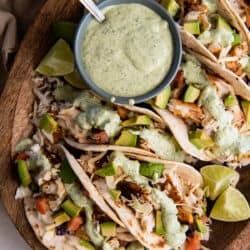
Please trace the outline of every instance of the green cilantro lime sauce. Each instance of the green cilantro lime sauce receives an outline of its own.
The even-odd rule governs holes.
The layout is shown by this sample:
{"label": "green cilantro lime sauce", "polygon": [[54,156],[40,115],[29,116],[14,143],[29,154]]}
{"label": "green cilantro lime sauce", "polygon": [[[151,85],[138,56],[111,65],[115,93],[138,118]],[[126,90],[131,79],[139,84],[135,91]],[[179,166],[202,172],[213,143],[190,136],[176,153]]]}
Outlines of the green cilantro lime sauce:
{"label": "green cilantro lime sauce", "polygon": [[207,45],[211,43],[218,44],[220,47],[225,48],[231,45],[234,40],[233,32],[223,28],[217,28],[213,30],[208,30],[202,33],[198,38],[198,39],[202,44]]}
{"label": "green cilantro lime sauce", "polygon": [[180,150],[176,147],[176,143],[173,138],[169,137],[171,136],[165,133],[163,135],[156,130],[154,129],[143,129],[140,133],[140,137],[145,140],[150,148],[158,155],[165,159],[170,160],[180,161],[184,161],[185,155],[185,153],[181,150]]}
{"label": "green cilantro lime sauce", "polygon": [[217,11],[217,0],[202,0],[202,5],[203,5],[207,6],[209,14],[214,13]]}
{"label": "green cilantro lime sauce", "polygon": [[113,137],[120,129],[120,118],[118,114],[114,111],[100,105],[90,105],[86,107],[86,111],[79,114],[76,119],[76,123],[83,129],[89,129],[93,127],[98,128],[104,129],[107,134],[109,137]]}
{"label": "green cilantro lime sauce", "polygon": [[250,150],[250,136],[244,136],[240,135],[238,129],[233,126],[232,123],[233,119],[233,115],[230,111],[226,111],[222,101],[217,94],[215,87],[208,85],[202,92],[200,99],[201,104],[203,105],[218,123],[218,128],[214,135],[214,140],[217,147],[215,154],[220,155],[228,155],[235,154],[244,153]]}
{"label": "green cilantro lime sauce", "polygon": [[131,160],[125,156],[124,155],[122,152],[118,152],[118,151],[114,153],[114,155],[113,162],[114,166],[118,166],[121,167],[125,174],[126,174],[136,182],[136,183],[144,185],[148,185],[148,181],[145,177],[140,175],[139,170],[140,172],[140,165],[139,161],[135,160]]}
{"label": "green cilantro lime sauce", "polygon": [[247,57],[244,57],[240,59],[240,62],[242,66],[244,71],[250,80],[250,58],[249,56],[245,56]]}
{"label": "green cilantro lime sauce", "polygon": [[30,138],[26,138],[22,140],[16,145],[15,150],[15,152],[18,153],[25,150],[30,147],[33,143],[33,142]]}
{"label": "green cilantro lime sauce", "polygon": [[85,213],[86,218],[86,222],[84,226],[87,234],[93,244],[97,246],[101,246],[104,240],[104,239],[101,234],[97,231],[95,223],[92,217],[93,217],[93,204],[91,200],[84,196],[79,188],[76,184],[65,184],[65,186],[66,190],[70,197],[74,202],[77,205],[83,208]]}
{"label": "green cilantro lime sauce", "polygon": [[156,202],[160,204],[162,213],[162,219],[164,227],[166,232],[165,235],[167,241],[170,246],[176,249],[184,244],[185,240],[186,240],[186,236],[185,232],[187,231],[188,227],[185,225],[181,225],[179,221],[178,220],[177,215],[178,211],[175,204],[173,200],[167,196],[164,192],[160,191],[157,189],[153,188],[152,190],[153,198]]}
{"label": "green cilantro lime sauce", "polygon": [[184,77],[187,84],[193,84],[200,88],[202,88],[208,85],[209,83],[203,71],[202,71],[200,62],[193,56],[188,54],[185,54],[184,59],[185,57],[185,62],[182,63],[181,67],[184,73]]}
{"label": "green cilantro lime sauce", "polygon": [[82,47],[82,57],[86,70],[90,77],[99,87],[112,94],[127,97],[132,97],[144,94],[157,86],[163,80],[171,65],[173,57],[173,43],[171,34],[167,22],[162,19],[159,15],[147,7],[140,4],[121,4],[104,9],[106,20],[101,24],[94,20],[91,22],[85,35]]}

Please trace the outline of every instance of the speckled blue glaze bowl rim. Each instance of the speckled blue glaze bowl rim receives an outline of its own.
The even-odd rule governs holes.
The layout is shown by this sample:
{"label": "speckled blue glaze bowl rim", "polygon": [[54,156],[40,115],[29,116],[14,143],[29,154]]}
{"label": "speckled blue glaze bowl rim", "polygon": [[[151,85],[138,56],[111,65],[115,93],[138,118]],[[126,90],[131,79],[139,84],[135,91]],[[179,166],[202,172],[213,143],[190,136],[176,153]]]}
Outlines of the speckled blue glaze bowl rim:
{"label": "speckled blue glaze bowl rim", "polygon": [[168,72],[165,77],[159,85],[150,91],[142,95],[134,97],[128,97],[116,96],[104,90],[96,85],[90,78],[88,74],[85,69],[82,57],[82,44],[84,36],[89,24],[94,17],[89,13],[85,14],[82,18],[77,29],[74,41],[74,50],[75,60],[76,66],[85,82],[96,94],[105,99],[110,101],[114,101],[121,104],[136,103],[140,103],[150,99],[154,97],[162,91],[166,87],[170,84],[176,75],[179,68],[181,62],[182,52],[182,45],[180,36],[179,31],[177,25],[171,16],[167,12],[164,7],[154,0],[103,0],[98,3],[98,7],[101,9],[105,8],[109,6],[123,4],[136,3],[144,5],[153,10],[165,20],[168,22],[173,41],[173,58],[172,63]]}

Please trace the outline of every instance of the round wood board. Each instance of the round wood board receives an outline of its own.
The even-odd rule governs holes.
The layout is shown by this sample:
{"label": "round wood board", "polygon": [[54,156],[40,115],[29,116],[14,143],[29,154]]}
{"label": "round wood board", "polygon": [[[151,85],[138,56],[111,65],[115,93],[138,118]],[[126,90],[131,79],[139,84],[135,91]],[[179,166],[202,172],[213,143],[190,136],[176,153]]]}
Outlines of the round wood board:
{"label": "round wood board", "polygon": [[[52,44],[51,31],[52,24],[58,20],[65,20],[78,21],[83,13],[82,9],[77,0],[47,0],[24,38],[19,50],[0,100],[0,166],[1,170],[0,179],[0,195],[9,216],[22,236],[33,249],[45,249],[36,238],[25,217],[23,207],[22,201],[15,201],[14,198],[17,185],[17,176],[12,161],[13,150],[17,141],[31,133],[32,128],[29,122],[29,113],[31,112],[34,99],[32,92],[32,77],[33,71],[51,45]],[[208,247],[213,250],[220,250],[224,249],[231,250],[246,250],[250,249],[250,222],[230,223],[222,223],[213,221],[212,227],[211,238],[208,243]],[[240,171],[241,177],[239,188],[246,196],[250,202],[250,168],[246,167]]]}

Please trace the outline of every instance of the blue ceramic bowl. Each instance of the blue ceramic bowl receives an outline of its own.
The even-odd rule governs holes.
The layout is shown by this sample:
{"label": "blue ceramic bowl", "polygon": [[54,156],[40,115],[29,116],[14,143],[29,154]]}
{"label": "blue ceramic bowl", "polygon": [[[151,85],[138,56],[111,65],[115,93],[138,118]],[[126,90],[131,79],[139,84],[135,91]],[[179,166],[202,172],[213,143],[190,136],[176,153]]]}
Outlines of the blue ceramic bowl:
{"label": "blue ceramic bowl", "polygon": [[90,78],[84,66],[83,60],[81,54],[84,35],[87,29],[89,24],[93,19],[92,15],[89,13],[84,16],[80,22],[78,29],[76,33],[74,45],[74,51],[75,55],[76,65],[81,75],[89,87],[100,96],[105,99],[114,101],[117,103],[127,104],[130,103],[138,103],[143,102],[154,97],[166,87],[174,78],[178,70],[181,60],[182,50],[182,46],[179,32],[177,27],[173,19],[161,5],[154,0],[104,0],[99,3],[98,6],[101,10],[109,6],[123,4],[136,3],[144,5],[156,12],[163,19],[168,22],[173,41],[173,60],[170,68],[167,74],[161,83],[157,87],[150,91],[142,95],[134,97],[129,97],[115,96],[105,91],[96,85]]}

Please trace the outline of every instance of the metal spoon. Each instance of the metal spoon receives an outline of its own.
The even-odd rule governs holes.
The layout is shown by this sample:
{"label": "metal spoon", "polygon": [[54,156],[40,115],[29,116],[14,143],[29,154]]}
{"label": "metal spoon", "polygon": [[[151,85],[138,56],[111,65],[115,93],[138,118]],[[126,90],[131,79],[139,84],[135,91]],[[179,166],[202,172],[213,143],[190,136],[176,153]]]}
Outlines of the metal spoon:
{"label": "metal spoon", "polygon": [[97,21],[101,23],[102,22],[105,20],[105,16],[103,14],[100,10],[92,0],[79,0],[85,7],[97,20]]}

